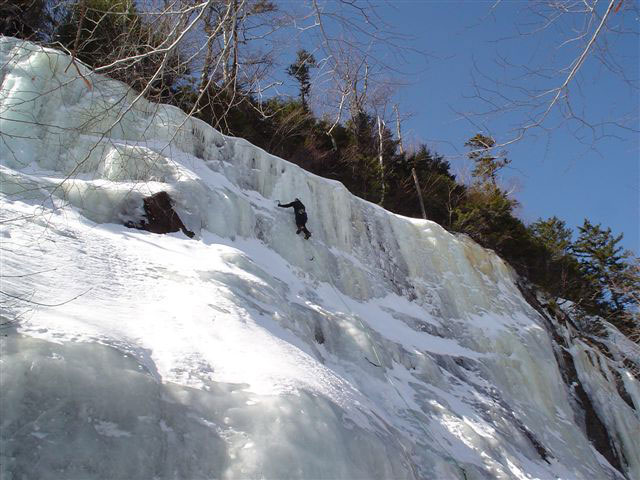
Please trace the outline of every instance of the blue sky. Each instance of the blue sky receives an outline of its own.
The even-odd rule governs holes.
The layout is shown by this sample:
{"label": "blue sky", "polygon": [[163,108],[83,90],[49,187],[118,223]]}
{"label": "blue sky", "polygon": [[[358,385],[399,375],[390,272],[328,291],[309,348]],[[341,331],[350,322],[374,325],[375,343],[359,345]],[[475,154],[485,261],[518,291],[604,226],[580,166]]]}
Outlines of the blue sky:
{"label": "blue sky", "polygon": [[[533,37],[496,41],[514,33],[516,24],[525,18],[525,2],[503,2],[490,14],[492,2],[445,2],[396,0],[377,10],[393,27],[414,37],[407,45],[430,53],[427,58],[408,51],[404,68],[411,72],[409,85],[400,89],[398,95],[401,111],[412,114],[403,124],[405,138],[415,143],[423,142],[448,158],[454,169],[464,170],[466,164],[464,142],[479,131],[494,134],[498,140],[507,140],[510,127],[524,119],[517,113],[504,118],[478,119],[485,124],[473,125],[456,112],[473,110],[479,103],[471,97],[473,62],[487,75],[505,78],[514,73],[499,68],[495,60],[502,54],[515,62],[535,64],[553,55],[562,63],[576,53],[570,48],[557,48],[559,33],[551,29]],[[581,224],[584,218],[611,227],[614,233],[624,233],[623,246],[639,254],[640,185],[638,133],[616,130],[617,139],[607,138],[593,142],[587,139],[580,140],[567,126],[558,126],[557,117],[551,116],[550,132],[531,132],[525,139],[507,147],[508,156],[512,161],[510,168],[504,171],[503,182],[510,187],[515,185],[514,195],[521,203],[519,214],[526,223],[556,215],[573,227]],[[569,90],[574,105],[591,120],[607,119],[635,111],[635,129],[639,105],[638,90],[632,89],[605,70],[595,58],[589,57],[582,68],[577,83]],[[637,79],[639,50],[637,38],[630,36],[612,38],[611,49],[622,66]],[[540,86],[538,80],[530,79],[524,85],[533,88]]]}

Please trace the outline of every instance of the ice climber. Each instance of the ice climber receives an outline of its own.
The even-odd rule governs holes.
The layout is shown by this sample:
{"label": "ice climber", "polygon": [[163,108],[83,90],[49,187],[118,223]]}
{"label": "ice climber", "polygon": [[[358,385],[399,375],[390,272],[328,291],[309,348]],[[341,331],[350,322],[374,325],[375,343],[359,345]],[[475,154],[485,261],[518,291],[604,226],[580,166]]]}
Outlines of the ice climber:
{"label": "ice climber", "polygon": [[297,198],[293,202],[286,204],[282,204],[278,201],[278,207],[285,208],[293,207],[295,214],[295,218],[297,229],[296,234],[303,232],[305,236],[305,240],[310,238],[311,234],[306,227],[306,223],[308,218],[306,212],[304,204]]}

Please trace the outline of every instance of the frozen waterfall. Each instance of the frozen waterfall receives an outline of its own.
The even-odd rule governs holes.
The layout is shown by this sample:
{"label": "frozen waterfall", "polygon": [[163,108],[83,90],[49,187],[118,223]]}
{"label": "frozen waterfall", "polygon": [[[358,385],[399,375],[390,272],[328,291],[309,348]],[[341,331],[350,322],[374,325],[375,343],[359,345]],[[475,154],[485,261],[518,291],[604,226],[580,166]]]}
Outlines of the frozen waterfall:
{"label": "frozen waterfall", "polygon": [[[238,138],[227,137],[176,108],[147,102],[126,86],[80,66],[91,86],[78,76],[67,55],[12,38],[0,37],[0,178],[3,300],[2,319],[0,474],[4,479],[33,478],[238,478],[603,479],[640,478],[640,385],[628,363],[572,339],[570,328],[540,314],[521,295],[515,274],[499,257],[465,237],[452,235],[435,223],[397,216],[351,195],[342,184],[315,176]],[[157,235],[124,227],[123,222],[140,214],[143,196],[167,190],[184,224],[197,235],[192,241],[181,233]],[[291,211],[275,207],[278,200],[290,202],[297,196],[307,205],[311,240],[296,236]],[[590,413],[606,428],[611,454],[599,451],[588,428]],[[639,347],[622,337],[608,347],[640,365]]]}

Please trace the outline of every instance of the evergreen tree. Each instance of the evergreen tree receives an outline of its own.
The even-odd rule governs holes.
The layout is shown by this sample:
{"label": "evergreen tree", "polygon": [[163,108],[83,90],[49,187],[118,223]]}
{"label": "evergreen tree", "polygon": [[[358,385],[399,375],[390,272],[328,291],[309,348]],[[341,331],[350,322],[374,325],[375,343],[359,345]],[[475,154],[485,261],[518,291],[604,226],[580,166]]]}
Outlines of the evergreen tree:
{"label": "evergreen tree", "polygon": [[603,229],[600,224],[595,225],[585,218],[583,225],[579,229],[579,236],[572,248],[574,255],[579,259],[582,273],[599,288],[597,301],[604,311],[609,311],[613,316],[623,314],[626,308],[630,307],[633,302],[631,295],[625,293],[624,286],[628,285],[630,280],[629,276],[630,266],[627,260],[630,256],[629,252],[623,252],[623,248],[619,244],[623,237],[623,233],[617,236],[612,235],[611,228]]}
{"label": "evergreen tree", "polygon": [[551,294],[558,298],[570,299],[575,303],[590,311],[597,312],[597,306],[591,301],[597,294],[598,288],[582,274],[579,263],[572,252],[572,230],[566,226],[565,222],[554,216],[546,220],[541,219],[529,226],[529,231],[538,249],[537,253],[531,259],[531,279]]}
{"label": "evergreen tree", "polygon": [[299,93],[302,105],[305,110],[308,110],[307,99],[311,88],[310,73],[310,69],[317,66],[316,61],[313,54],[301,48],[297,53],[296,61],[287,68],[287,73],[298,81],[299,85]]}
{"label": "evergreen tree", "polygon": [[71,6],[56,33],[59,40],[82,61],[92,66],[98,66],[111,57],[114,51],[121,49],[123,45],[131,43],[132,38],[140,27],[140,19],[135,5],[132,0],[78,0]]}
{"label": "evergreen tree", "polygon": [[640,258],[634,257],[629,252],[628,256],[630,260],[626,264],[619,276],[614,282],[612,290],[624,300],[626,307],[624,313],[618,316],[615,323],[619,329],[637,343],[640,343]]}
{"label": "evergreen tree", "polygon": [[425,145],[421,145],[417,151],[407,154],[398,155],[390,166],[389,173],[387,177],[390,187],[385,199],[384,207],[394,212],[407,216],[420,217],[421,213],[411,169],[415,169],[425,204],[427,218],[445,226],[450,226],[451,220],[451,213],[463,195],[464,187],[456,182],[455,176],[450,173],[450,164],[440,155],[429,150]]}
{"label": "evergreen tree", "polygon": [[539,219],[529,227],[532,233],[549,251],[552,255],[554,259],[559,259],[569,254],[571,250],[572,242],[572,230],[566,226],[566,223],[555,216],[545,220]]}
{"label": "evergreen tree", "polygon": [[[76,0],[66,12],[55,32],[56,39],[83,62],[93,67],[108,65],[117,60],[130,59],[115,65],[107,71],[100,72],[124,82],[139,91],[143,90],[154,76],[158,68],[162,68],[161,74],[155,78],[147,96],[156,100],[168,101],[174,92],[173,86],[188,73],[188,66],[181,60],[179,51],[175,49],[165,63],[164,54],[157,51],[166,39],[166,30],[171,28],[170,24],[157,22],[152,26],[144,22],[134,0]],[[140,58],[136,57],[142,54],[149,54]]]}
{"label": "evergreen tree", "polygon": [[509,198],[506,192],[497,185],[496,176],[498,170],[508,163],[507,159],[499,160],[487,152],[495,143],[491,138],[478,134],[464,144],[473,149],[467,156],[474,161],[476,166],[472,172],[473,182],[467,191],[464,199],[456,209],[453,229],[468,234],[482,245],[495,250],[500,254],[511,260],[518,258],[518,252],[514,241],[528,236],[526,229],[520,220],[513,215],[513,211],[518,202]]}
{"label": "evergreen tree", "polygon": [[471,175],[479,182],[482,183],[490,182],[494,187],[497,183],[497,172],[511,161],[504,157],[503,153],[498,157],[492,155],[491,150],[495,145],[495,139],[485,136],[481,134],[477,134],[466,142],[464,145],[473,149],[467,156],[476,163]]}
{"label": "evergreen tree", "polygon": [[[508,259],[512,260],[519,259],[520,250],[514,241],[527,236],[526,229],[520,220],[511,213],[517,204],[515,200],[509,199],[505,193],[497,187],[490,189],[480,188],[476,186],[468,190],[463,201],[455,210],[455,220],[453,224],[453,229],[467,234],[483,246],[494,250]],[[522,267],[526,267],[523,261]]]}
{"label": "evergreen tree", "polygon": [[[377,121],[375,117],[365,112],[359,112],[346,123],[345,127],[348,133],[346,148],[340,148],[339,161],[345,168],[344,176],[341,180],[352,193],[372,202],[378,203],[382,197],[383,186],[381,182],[379,155],[379,142]],[[384,127],[382,131],[383,143],[382,156],[393,163],[397,146],[397,142],[388,128]]]}
{"label": "evergreen tree", "polygon": [[0,35],[13,36],[24,39],[35,40],[43,40],[48,39],[51,34],[53,27],[52,25],[53,19],[49,9],[47,0],[0,0]]}

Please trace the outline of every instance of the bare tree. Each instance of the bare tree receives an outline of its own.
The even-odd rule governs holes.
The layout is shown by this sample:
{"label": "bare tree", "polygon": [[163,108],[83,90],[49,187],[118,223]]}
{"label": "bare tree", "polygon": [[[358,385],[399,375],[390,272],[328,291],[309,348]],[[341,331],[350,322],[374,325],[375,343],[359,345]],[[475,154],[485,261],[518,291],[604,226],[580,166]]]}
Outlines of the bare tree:
{"label": "bare tree", "polygon": [[379,203],[381,205],[385,204],[384,203],[386,191],[385,167],[384,160],[384,145],[383,128],[386,127],[384,122],[378,114],[377,118],[378,144],[378,156],[380,175],[381,191],[381,195]]}
{"label": "bare tree", "polygon": [[408,42],[410,38],[394,30],[379,13],[374,3],[367,0],[310,0],[310,11],[296,20],[296,26],[316,47],[314,54],[318,60],[317,83],[321,84],[325,92],[324,101],[319,104],[319,109],[331,119],[327,133],[336,147],[331,133],[343,119],[346,111],[352,119],[369,109],[377,114],[390,100],[392,87],[402,84],[406,75],[400,71],[404,63],[404,53],[411,48]]}
{"label": "bare tree", "polygon": [[[617,106],[615,113],[606,118],[598,118],[588,111],[593,95],[607,95],[607,92],[596,92],[590,82],[603,75],[615,82],[618,88],[627,89],[632,97],[638,93],[637,44],[640,34],[637,20],[639,12],[637,1],[628,0],[537,0],[522,4],[523,21],[516,25],[516,35],[498,39],[503,44],[509,42],[519,44],[534,40],[543,42],[541,52],[525,58],[521,55],[499,56],[496,60],[497,69],[492,66],[475,64],[472,72],[473,96],[481,105],[479,109],[459,113],[465,117],[480,131],[491,132],[491,125],[503,118],[514,126],[510,131],[493,132],[499,139],[493,148],[500,148],[529,136],[541,133],[547,134],[564,125],[583,143],[592,146],[605,137],[614,137],[638,132],[638,110],[636,102]],[[497,0],[491,12],[499,15],[502,2]]]}
{"label": "bare tree", "polygon": [[[415,167],[412,167],[411,172],[415,187],[418,198],[421,211],[423,219],[427,220],[427,216],[424,203],[422,192],[416,171]],[[396,103],[393,108],[396,118],[396,135],[398,142],[400,154],[404,154],[404,150],[402,133],[401,128],[401,121],[398,106]]]}

